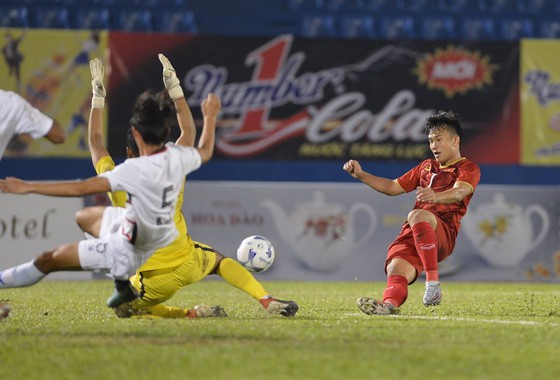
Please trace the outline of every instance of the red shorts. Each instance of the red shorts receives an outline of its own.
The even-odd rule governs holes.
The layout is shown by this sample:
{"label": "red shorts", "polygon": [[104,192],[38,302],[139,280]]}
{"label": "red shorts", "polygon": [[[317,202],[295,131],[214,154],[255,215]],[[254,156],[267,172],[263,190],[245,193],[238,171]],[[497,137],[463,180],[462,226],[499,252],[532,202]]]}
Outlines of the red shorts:
{"label": "red shorts", "polygon": [[[397,258],[402,259],[413,265],[416,270],[416,276],[423,272],[423,265],[420,257],[417,252],[413,235],[412,230],[408,222],[403,225],[400,233],[394,241],[390,245],[388,249],[385,265],[385,272],[387,272],[387,264],[393,259]],[[446,258],[451,255],[455,245],[456,236],[446,223],[436,216],[437,222],[437,226],[435,231],[437,240],[438,252],[438,262],[442,261]],[[417,279],[415,278],[411,283]]]}

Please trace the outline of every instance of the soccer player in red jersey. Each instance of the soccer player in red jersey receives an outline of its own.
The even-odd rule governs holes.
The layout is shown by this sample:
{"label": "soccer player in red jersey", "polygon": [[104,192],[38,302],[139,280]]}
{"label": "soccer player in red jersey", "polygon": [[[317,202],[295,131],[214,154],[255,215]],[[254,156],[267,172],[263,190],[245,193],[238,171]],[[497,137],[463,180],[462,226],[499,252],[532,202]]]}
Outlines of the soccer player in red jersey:
{"label": "soccer player in red jersey", "polygon": [[361,311],[370,315],[383,315],[396,313],[408,297],[408,285],[413,284],[423,270],[426,274],[426,285],[423,303],[427,306],[438,305],[443,297],[438,275],[438,263],[452,254],[460,225],[460,220],[464,216],[475,189],[480,179],[480,169],[475,163],[461,156],[460,151],[460,144],[462,129],[460,122],[453,112],[441,112],[428,118],[424,131],[428,135],[429,145],[435,159],[427,159],[397,179],[393,180],[376,176],[363,170],[358,161],[350,160],[344,164],[343,169],[378,192],[392,196],[416,190],[416,201],[414,206],[396,239],[389,246],[385,266],[387,282],[382,301],[367,297],[358,298],[357,304]]}

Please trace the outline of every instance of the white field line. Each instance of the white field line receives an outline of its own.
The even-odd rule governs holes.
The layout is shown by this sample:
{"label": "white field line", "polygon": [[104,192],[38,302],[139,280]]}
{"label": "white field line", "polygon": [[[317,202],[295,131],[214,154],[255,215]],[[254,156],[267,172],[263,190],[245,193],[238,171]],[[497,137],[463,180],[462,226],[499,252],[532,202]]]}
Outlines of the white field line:
{"label": "white field line", "polygon": [[[492,324],[521,325],[548,326],[560,326],[560,323],[554,323],[534,321],[518,320],[485,319],[467,318],[459,317],[417,316],[388,315],[390,316],[379,316],[384,318],[407,319],[432,320],[456,321],[463,322],[486,323]],[[361,313],[349,313],[345,315],[352,316],[365,316]]]}

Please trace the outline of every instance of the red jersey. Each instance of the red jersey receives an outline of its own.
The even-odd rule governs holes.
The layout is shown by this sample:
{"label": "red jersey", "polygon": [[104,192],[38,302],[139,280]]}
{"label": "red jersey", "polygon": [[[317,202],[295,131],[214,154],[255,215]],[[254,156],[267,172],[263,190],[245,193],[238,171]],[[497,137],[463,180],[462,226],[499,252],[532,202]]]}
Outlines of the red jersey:
{"label": "red jersey", "polygon": [[397,179],[398,183],[407,193],[415,190],[419,187],[430,187],[437,193],[451,189],[457,181],[468,183],[472,188],[472,192],[459,202],[450,204],[430,203],[416,201],[413,209],[422,209],[430,211],[444,221],[451,230],[455,238],[457,235],[460,225],[460,221],[467,211],[467,207],[480,180],[480,169],[475,163],[465,158],[462,158],[456,162],[446,166],[442,166],[433,159],[427,159]]}

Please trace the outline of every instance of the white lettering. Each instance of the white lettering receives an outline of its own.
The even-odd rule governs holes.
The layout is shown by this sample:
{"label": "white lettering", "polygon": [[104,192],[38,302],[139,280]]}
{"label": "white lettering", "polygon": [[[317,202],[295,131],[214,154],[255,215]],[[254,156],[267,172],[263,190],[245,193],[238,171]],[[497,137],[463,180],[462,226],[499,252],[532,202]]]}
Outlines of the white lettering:
{"label": "white lettering", "polygon": [[468,60],[462,60],[457,62],[436,62],[433,68],[431,75],[432,79],[458,79],[456,80],[470,79],[474,78],[476,71],[477,66],[472,62]]}
{"label": "white lettering", "polygon": [[[318,111],[315,111],[305,133],[309,141],[313,143],[320,143],[328,141],[339,135],[344,142],[354,142],[361,139],[367,135],[368,140],[372,142],[379,142],[392,138],[397,141],[410,140],[416,142],[427,139],[423,131],[426,118],[433,113],[433,110],[422,110],[415,108],[415,95],[410,91],[404,90],[395,94],[377,116],[366,110],[357,111],[365,102],[365,96],[361,93],[350,93],[334,98]],[[329,129],[323,128],[330,123],[339,122],[339,124]]]}

